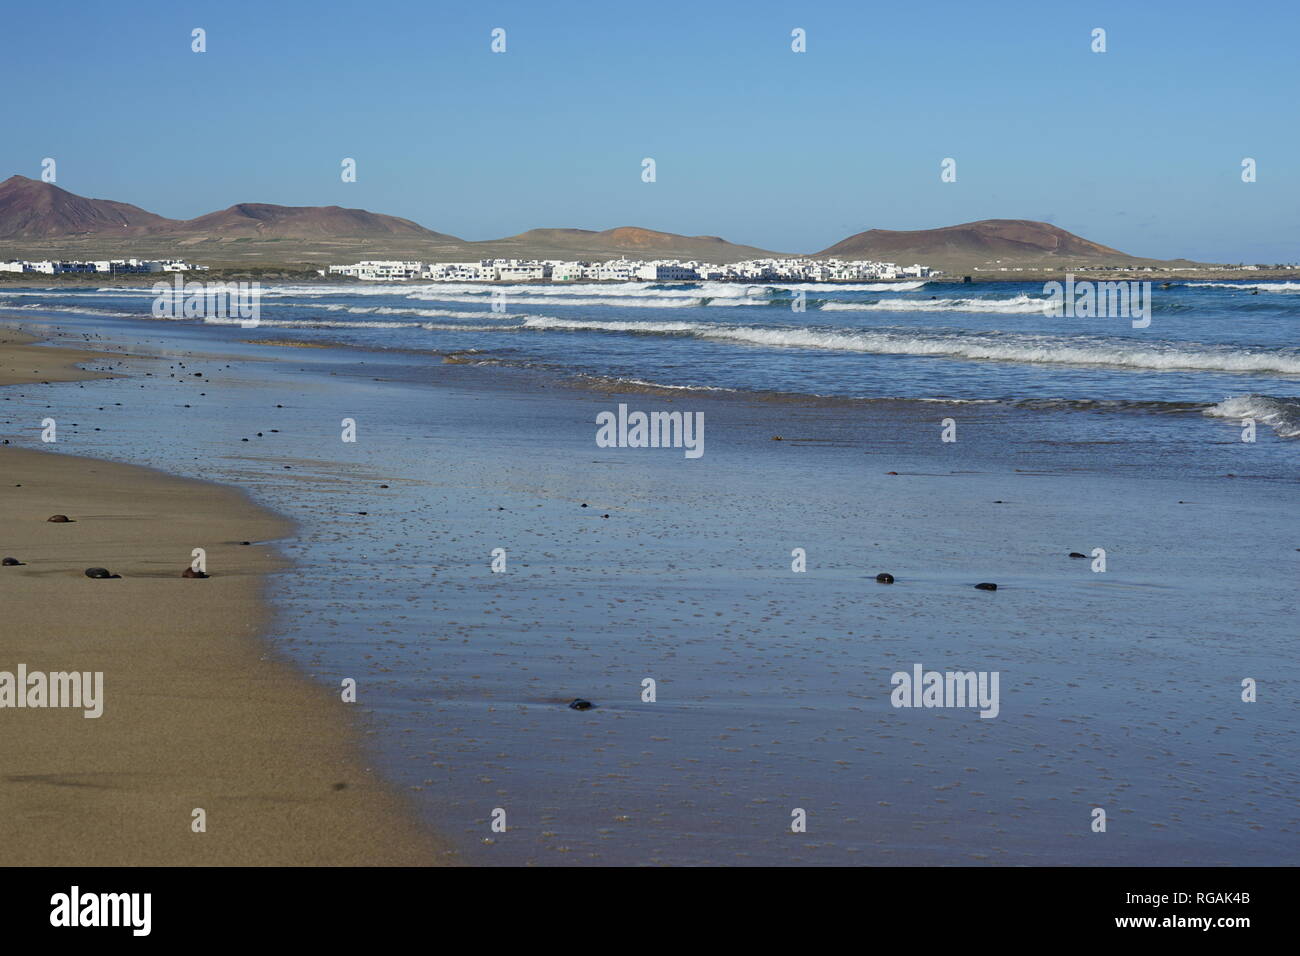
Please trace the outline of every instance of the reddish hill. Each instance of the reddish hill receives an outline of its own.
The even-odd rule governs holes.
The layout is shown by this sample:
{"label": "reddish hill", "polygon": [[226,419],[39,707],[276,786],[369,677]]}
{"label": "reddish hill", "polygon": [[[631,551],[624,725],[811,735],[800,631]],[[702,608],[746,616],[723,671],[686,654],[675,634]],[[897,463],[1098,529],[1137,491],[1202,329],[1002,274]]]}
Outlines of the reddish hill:
{"label": "reddish hill", "polygon": [[455,238],[426,229],[407,219],[337,206],[299,207],[244,202],[191,220],[171,220],[129,204],[81,197],[49,183],[14,175],[0,185],[0,239],[46,239],[125,236],[133,238],[200,239],[250,238],[273,239],[410,239],[459,242]]}
{"label": "reddish hill", "polygon": [[907,231],[873,229],[849,237],[817,254],[818,258],[875,259],[905,263],[917,262],[947,268],[966,268],[999,262],[1003,265],[1012,264],[1047,263],[1063,260],[1088,260],[1100,263],[1139,261],[1136,257],[1082,238],[1048,223],[1028,220],[984,220],[936,229]]}
{"label": "reddish hill", "polygon": [[175,224],[175,233],[193,237],[209,236],[278,239],[365,238],[414,238],[444,240],[455,238],[425,228],[407,219],[337,206],[313,207],[297,207],[255,203],[241,203],[220,211]]}
{"label": "reddish hill", "polygon": [[71,236],[140,235],[174,226],[176,222],[126,203],[80,197],[52,184],[15,174],[0,184],[0,237],[40,239]]}

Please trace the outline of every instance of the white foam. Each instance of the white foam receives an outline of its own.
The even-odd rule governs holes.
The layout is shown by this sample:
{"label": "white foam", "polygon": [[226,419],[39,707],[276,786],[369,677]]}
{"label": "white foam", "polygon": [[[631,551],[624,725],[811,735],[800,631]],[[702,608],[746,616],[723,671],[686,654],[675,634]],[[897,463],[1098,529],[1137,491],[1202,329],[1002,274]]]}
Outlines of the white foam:
{"label": "white foam", "polygon": [[[703,300],[699,293],[694,293],[690,296],[620,297],[563,297],[521,296],[501,286],[501,291],[506,292],[502,300],[509,306],[531,305],[560,306],[600,306],[609,307],[672,308],[693,307],[701,305]],[[485,298],[477,295],[438,293],[422,293],[407,296],[413,300],[460,303],[485,303]]]}
{"label": "white foam", "polygon": [[1249,289],[1257,289],[1262,291],[1283,292],[1300,292],[1300,282],[1277,282],[1231,283],[1225,282],[1209,282],[1187,283],[1188,288],[1223,288],[1244,290]]}
{"label": "white foam", "polygon": [[148,318],[146,314],[67,306],[48,305],[41,303],[21,305],[0,301],[0,309],[8,309],[26,311],[52,312],[101,317],[126,318]]}
{"label": "white foam", "polygon": [[1254,394],[1228,398],[1201,413],[1207,416],[1234,420],[1252,419],[1266,423],[1282,438],[1300,438],[1300,399],[1286,399]]}
{"label": "white foam", "polygon": [[873,303],[853,303],[827,302],[822,304],[821,311],[904,311],[927,312],[958,312],[1004,314],[1018,314],[1043,313],[1047,299],[1032,297],[1026,294],[1021,294],[1009,299],[990,299],[968,298],[946,299],[883,299]]}
{"label": "white foam", "polygon": [[1196,370],[1300,374],[1300,353],[1293,350],[1283,353],[1180,344],[1154,344],[1139,348],[1126,343],[1069,344],[1056,337],[987,333],[979,335],[878,331],[822,330],[781,327],[729,326],[687,322],[588,321],[541,317],[525,317],[522,327],[536,330],[604,331],[649,334],[686,334],[703,339],[730,341],[770,347],[811,348],[854,352],[945,357],[1036,364],[1091,365],[1160,370]]}

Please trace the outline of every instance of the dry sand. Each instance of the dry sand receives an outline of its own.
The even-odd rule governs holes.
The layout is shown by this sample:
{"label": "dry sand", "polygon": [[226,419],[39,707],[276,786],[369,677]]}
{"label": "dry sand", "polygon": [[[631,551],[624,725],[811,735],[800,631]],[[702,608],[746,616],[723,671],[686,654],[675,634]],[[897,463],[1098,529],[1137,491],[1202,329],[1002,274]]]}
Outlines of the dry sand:
{"label": "dry sand", "polygon": [[[272,655],[259,637],[268,623],[262,577],[282,567],[268,542],[288,534],[289,525],[233,489],[177,478],[142,468],[0,446],[0,552],[26,563],[0,569],[0,671],[103,671],[103,715],[89,720],[80,709],[0,709],[0,865],[413,865],[455,862],[448,847],[417,824],[404,802],[364,768],[350,716],[339,694],[311,683]],[[104,356],[32,346],[28,337],[0,331],[0,384],[92,377],[70,366]],[[195,547],[206,549],[208,580],[181,578]],[[103,566],[122,578],[96,581],[83,575],[90,566]],[[206,833],[191,829],[196,807],[206,812]],[[66,514],[72,523],[49,523],[52,514]]]}

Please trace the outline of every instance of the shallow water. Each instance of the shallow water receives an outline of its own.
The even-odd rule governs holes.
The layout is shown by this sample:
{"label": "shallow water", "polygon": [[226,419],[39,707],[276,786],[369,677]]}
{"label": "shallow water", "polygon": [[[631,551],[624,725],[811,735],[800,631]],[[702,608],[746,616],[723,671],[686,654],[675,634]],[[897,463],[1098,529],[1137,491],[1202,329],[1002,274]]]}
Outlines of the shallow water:
{"label": "shallow water", "polygon": [[[131,460],[238,485],[301,523],[288,551],[296,567],[273,582],[280,623],[273,644],[325,683],[356,677],[378,765],[477,863],[1294,863],[1299,861],[1294,646],[1296,547],[1293,445],[1264,430],[1253,447],[1236,440],[1238,430],[1196,414],[882,401],[865,405],[572,390],[537,372],[436,364],[421,356],[257,347],[206,327],[65,314],[58,324],[169,357],[129,364],[153,377],[11,389],[0,407],[6,438],[37,445],[40,417],[59,417],[62,451]],[[690,461],[677,449],[599,449],[594,415],[617,404],[704,411],[707,453]],[[918,663],[928,669],[999,671],[1002,691],[999,717],[982,720],[973,709],[894,709],[889,677]],[[1066,554],[1107,549],[1105,574]],[[957,415],[959,442],[938,441],[943,416]],[[1242,677],[1260,680],[1259,703],[1240,702]],[[1107,808],[1108,832],[1090,832],[1092,806]],[[342,418],[358,421],[358,442],[339,441]],[[808,833],[789,832],[793,809],[807,811]],[[491,572],[492,549],[507,549],[507,572]],[[807,572],[791,571],[792,548],[807,550]],[[507,833],[489,830],[494,809],[506,811]],[[584,713],[563,706],[578,695],[598,704]],[[642,701],[644,678],[656,680],[657,701]],[[196,348],[227,356],[197,362]]]}

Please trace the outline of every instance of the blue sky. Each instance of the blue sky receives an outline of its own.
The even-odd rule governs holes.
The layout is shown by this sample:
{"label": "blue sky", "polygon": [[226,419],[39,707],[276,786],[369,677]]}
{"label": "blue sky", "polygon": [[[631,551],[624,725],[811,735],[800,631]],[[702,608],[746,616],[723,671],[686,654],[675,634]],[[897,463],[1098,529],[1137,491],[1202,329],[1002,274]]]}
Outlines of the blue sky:
{"label": "blue sky", "polygon": [[[42,157],[58,160],[58,185],[80,194],[129,202],[184,219],[243,201],[360,207],[401,216],[468,239],[494,238],[541,226],[641,226],[690,234],[706,233],[782,251],[813,252],[866,228],[922,229],[982,218],[1038,218],[1137,255],[1248,262],[1300,261],[1300,57],[1295,46],[1300,6],[1292,2],[1002,3],[942,2],[918,4],[751,2],[555,3],[325,2],[9,4],[0,33],[0,64],[8,106],[0,139],[0,173],[39,176]],[[490,30],[506,29],[507,53],[490,53]],[[193,27],[207,30],[208,53],[190,52]],[[1107,53],[1090,52],[1092,28],[1107,30]],[[358,161],[358,182],[340,181],[342,158]],[[940,182],[940,161],[957,159],[957,182]],[[1258,161],[1258,181],[1241,182],[1242,157]],[[657,182],[641,182],[641,158],[657,160]],[[794,27],[807,30],[807,53],[789,49]]]}

